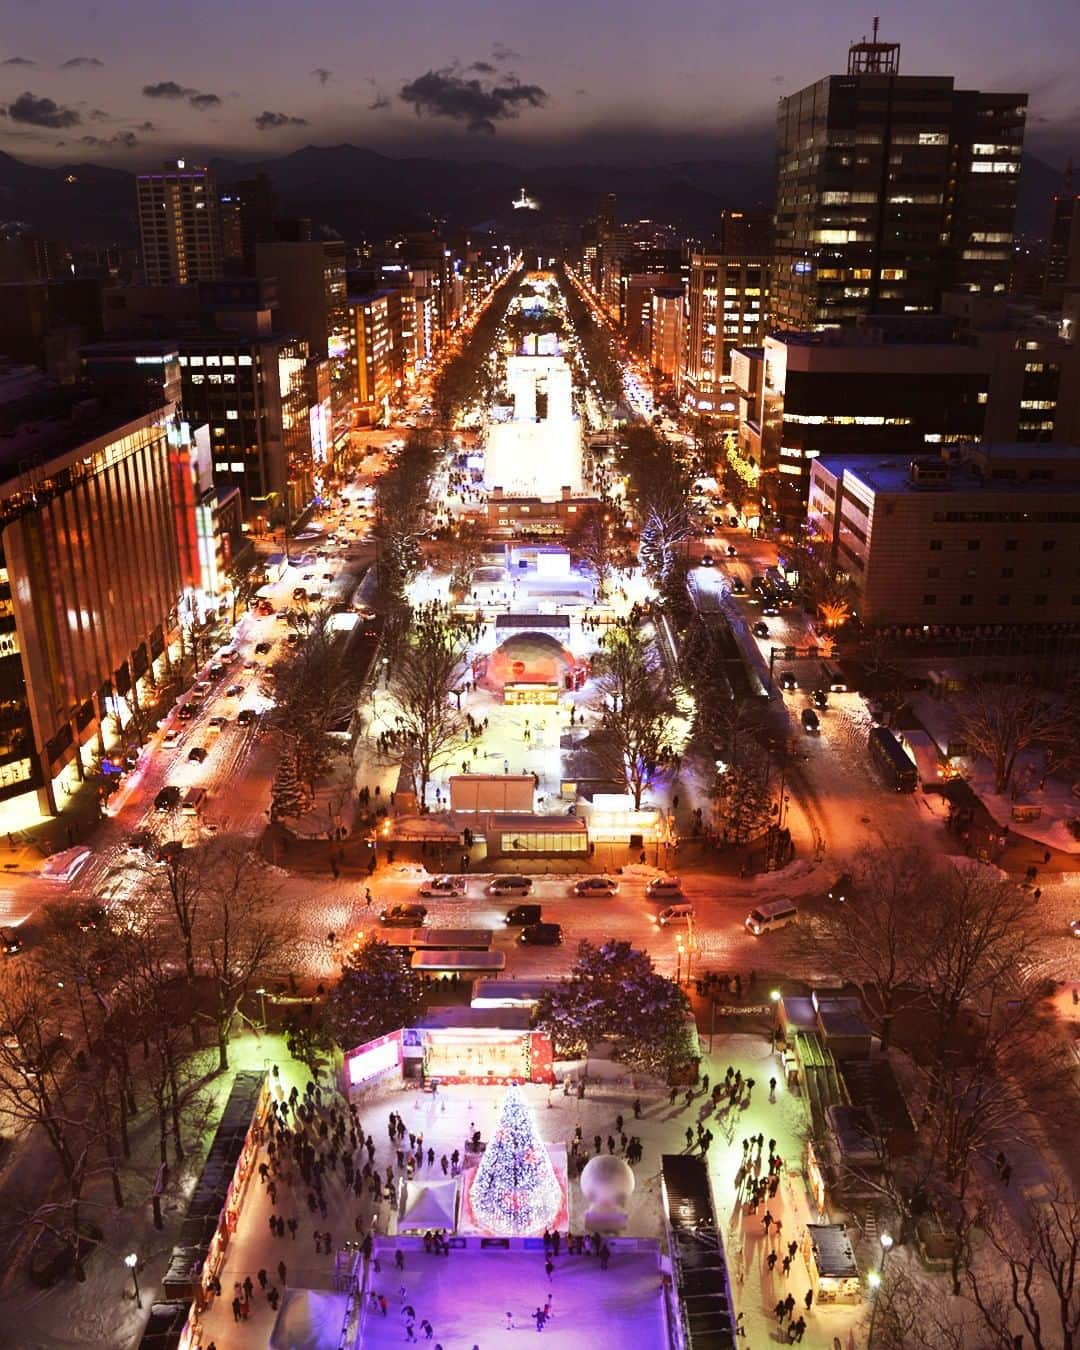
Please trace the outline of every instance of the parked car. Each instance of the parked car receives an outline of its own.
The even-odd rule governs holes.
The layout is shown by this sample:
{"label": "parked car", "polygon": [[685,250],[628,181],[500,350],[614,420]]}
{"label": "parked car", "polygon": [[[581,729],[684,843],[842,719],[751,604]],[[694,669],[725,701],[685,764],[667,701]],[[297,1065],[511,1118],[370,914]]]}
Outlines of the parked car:
{"label": "parked car", "polygon": [[163,737],[162,742],[163,747],[168,748],[174,748],[178,743],[181,737],[181,733],[177,727],[167,729]]}
{"label": "parked car", "polygon": [[194,746],[188,753],[187,757],[188,761],[202,764],[208,756],[208,751],[205,747],[199,746]]}
{"label": "parked car", "polygon": [[789,691],[797,689],[797,681],[794,672],[786,670],[781,673],[780,680],[781,688]]}
{"label": "parked car", "polygon": [[466,882],[462,878],[454,876],[439,876],[428,879],[419,886],[419,895],[423,897],[436,898],[453,898],[464,895],[466,891]]}
{"label": "parked car", "polygon": [[842,903],[848,899],[851,893],[853,882],[853,876],[846,872],[837,877],[827,893],[827,898],[831,901]]}
{"label": "parked car", "polygon": [[504,921],[507,926],[525,926],[541,923],[541,905],[534,903],[526,903],[514,906],[507,913]]}
{"label": "parked car", "polygon": [[674,897],[682,895],[680,879],[676,876],[661,876],[653,879],[646,887],[646,896],[651,899],[658,899]]}
{"label": "parked car", "polygon": [[270,642],[263,641],[256,644],[254,650],[257,655],[262,655],[267,654],[271,651],[272,645]]}
{"label": "parked car", "polygon": [[228,724],[228,720],[225,716],[219,715],[215,715],[209,719],[208,725],[212,728],[219,730]]}
{"label": "parked car", "polygon": [[533,881],[526,876],[516,875],[495,876],[488,888],[489,893],[493,895],[521,894],[526,895],[531,894],[533,887]]}
{"label": "parked car", "polygon": [[165,811],[174,809],[179,806],[182,794],[180,788],[175,785],[165,785],[156,795],[154,801],[155,810]]}
{"label": "parked car", "polygon": [[208,667],[208,674],[213,678],[218,678],[225,674],[225,667],[219,662],[215,662]]}
{"label": "parked car", "polygon": [[173,839],[159,842],[155,854],[155,858],[158,863],[167,863],[172,861],[184,851],[184,845],[182,840]]}
{"label": "parked car", "polygon": [[765,638],[769,636],[769,629],[767,624],[762,621],[757,621],[753,626],[752,630],[755,636],[761,638]]}
{"label": "parked car", "polygon": [[558,923],[539,922],[524,927],[519,937],[519,942],[525,945],[560,945],[562,941],[562,929]]}
{"label": "parked car", "polygon": [[419,927],[423,925],[427,915],[426,907],[418,904],[399,903],[385,908],[380,915],[380,921],[384,926],[401,927]]}
{"label": "parked car", "polygon": [[238,684],[232,684],[225,691],[225,695],[228,697],[240,697],[243,693],[243,686]]}
{"label": "parked car", "polygon": [[256,720],[257,714],[255,710],[251,708],[245,708],[240,710],[237,716],[237,723],[241,725],[248,725],[252,723]]}
{"label": "parked car", "polygon": [[17,929],[8,926],[0,927],[0,948],[5,956],[15,955],[23,950],[23,941]]}
{"label": "parked car", "polygon": [[580,880],[573,886],[573,893],[580,896],[599,895],[612,895],[618,892],[619,886],[614,879],[603,876],[591,876]]}
{"label": "parked car", "polygon": [[201,704],[189,703],[182,704],[177,713],[179,720],[189,721],[193,719],[198,715],[201,710]]}
{"label": "parked car", "polygon": [[801,721],[804,732],[811,735],[820,733],[820,721],[816,711],[812,708],[808,707],[801,710]]}

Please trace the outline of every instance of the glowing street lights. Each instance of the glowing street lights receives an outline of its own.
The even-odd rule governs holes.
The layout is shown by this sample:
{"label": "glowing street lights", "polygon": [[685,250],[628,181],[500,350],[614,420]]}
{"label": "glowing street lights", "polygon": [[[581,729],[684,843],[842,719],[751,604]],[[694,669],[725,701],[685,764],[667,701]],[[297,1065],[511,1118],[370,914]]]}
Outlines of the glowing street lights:
{"label": "glowing street lights", "polygon": [[882,1250],[881,1262],[878,1269],[870,1271],[868,1275],[868,1283],[874,1297],[868,1331],[867,1344],[869,1350],[873,1350],[873,1336],[877,1305],[877,1292],[882,1283],[887,1256],[894,1243],[893,1237],[887,1231],[880,1234],[879,1239]]}
{"label": "glowing street lights", "polygon": [[685,948],[684,940],[682,934],[677,934],[675,939],[677,958],[676,984],[681,986],[682,966],[682,961]]}
{"label": "glowing street lights", "polygon": [[131,1273],[133,1281],[134,1291],[133,1295],[138,1307],[141,1308],[141,1297],[138,1280],[138,1257],[136,1253],[129,1253],[124,1258],[124,1263]]}

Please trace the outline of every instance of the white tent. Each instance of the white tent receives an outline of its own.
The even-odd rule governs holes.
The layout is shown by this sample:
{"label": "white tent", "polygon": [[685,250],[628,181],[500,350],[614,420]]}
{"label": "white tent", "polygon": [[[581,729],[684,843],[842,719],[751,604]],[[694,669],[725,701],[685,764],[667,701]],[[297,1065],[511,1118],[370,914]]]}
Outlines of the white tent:
{"label": "white tent", "polygon": [[414,1181],[408,1182],[398,1224],[398,1232],[434,1230],[452,1233],[456,1228],[457,1194],[458,1184],[456,1179],[448,1179],[440,1182],[423,1183]]}
{"label": "white tent", "polygon": [[269,1350],[338,1350],[347,1311],[348,1296],[344,1293],[299,1289],[286,1289],[268,1343]]}

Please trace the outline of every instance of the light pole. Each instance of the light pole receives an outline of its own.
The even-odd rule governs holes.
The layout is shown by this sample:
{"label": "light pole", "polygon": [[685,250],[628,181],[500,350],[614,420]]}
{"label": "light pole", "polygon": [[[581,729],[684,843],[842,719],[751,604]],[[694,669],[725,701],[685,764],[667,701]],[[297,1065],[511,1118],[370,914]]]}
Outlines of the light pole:
{"label": "light pole", "polygon": [[130,1271],[132,1276],[134,1288],[134,1297],[139,1308],[141,1308],[141,1297],[138,1280],[138,1257],[136,1253],[130,1253],[124,1257],[124,1263]]}
{"label": "light pole", "polygon": [[675,939],[676,943],[677,961],[676,984],[681,987],[682,961],[684,949],[684,943],[682,935],[678,934]]}
{"label": "light pole", "polygon": [[264,1032],[267,1026],[266,1019],[265,996],[267,992],[265,988],[260,986],[256,991],[260,998],[261,1020]]}
{"label": "light pole", "polygon": [[882,1253],[881,1262],[878,1270],[869,1272],[868,1283],[873,1293],[874,1298],[868,1331],[867,1344],[868,1350],[873,1350],[873,1337],[878,1297],[878,1291],[882,1283],[888,1253],[894,1243],[893,1237],[887,1232],[882,1232],[879,1237]]}

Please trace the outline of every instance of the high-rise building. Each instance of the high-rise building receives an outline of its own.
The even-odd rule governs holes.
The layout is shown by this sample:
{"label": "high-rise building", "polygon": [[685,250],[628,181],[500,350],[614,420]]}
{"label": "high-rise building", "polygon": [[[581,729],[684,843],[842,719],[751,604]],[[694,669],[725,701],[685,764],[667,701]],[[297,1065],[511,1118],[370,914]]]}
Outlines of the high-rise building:
{"label": "high-rise building", "polygon": [[744,253],[735,248],[730,252],[695,252],[691,255],[686,309],[687,323],[683,392],[688,403],[702,413],[728,419],[733,427],[738,406],[730,374],[730,355],[734,347],[761,343],[769,316],[770,253]]}
{"label": "high-rise building", "polygon": [[260,172],[252,179],[239,181],[220,194],[220,206],[223,258],[226,264],[250,274],[255,272],[255,244],[272,242],[278,237],[275,229],[276,201],[272,183],[265,173]]}
{"label": "high-rise building", "polygon": [[899,75],[899,44],[878,42],[876,19],[873,40],[850,47],[847,74],[828,76],[780,100],[777,125],[776,264],[772,298],[774,325],[786,329],[812,329],[872,313],[924,313],[937,311],[944,290],[959,288],[1004,292],[1007,285],[1027,102],[1027,95],[955,89],[952,77]]}
{"label": "high-rise building", "polygon": [[150,284],[183,284],[220,277],[222,249],[218,196],[213,174],[209,168],[188,164],[182,159],[166,164],[162,172],[137,175],[138,210],[145,280]]}
{"label": "high-rise building", "polygon": [[658,287],[652,290],[649,359],[655,385],[658,391],[669,392],[678,398],[681,394],[685,324],[685,303],[683,289],[681,285],[666,288]]}
{"label": "high-rise building", "polygon": [[1080,196],[1071,190],[1071,182],[1067,182],[1065,189],[1054,196],[1045,257],[1044,298],[1049,304],[1060,306],[1067,288],[1080,287]]}
{"label": "high-rise building", "polygon": [[329,361],[330,380],[331,420],[328,432],[332,448],[344,441],[351,425],[356,386],[354,358],[348,320],[345,245],[341,240],[255,243],[256,273],[260,279],[276,278],[278,303],[274,323],[283,333],[295,334],[305,341],[312,358]]}
{"label": "high-rise building", "polygon": [[391,310],[396,293],[384,290],[361,296],[349,296],[348,306],[356,360],[357,391],[356,396],[357,421],[363,425],[372,425],[388,416],[390,404],[396,391],[394,368],[394,335]]}

